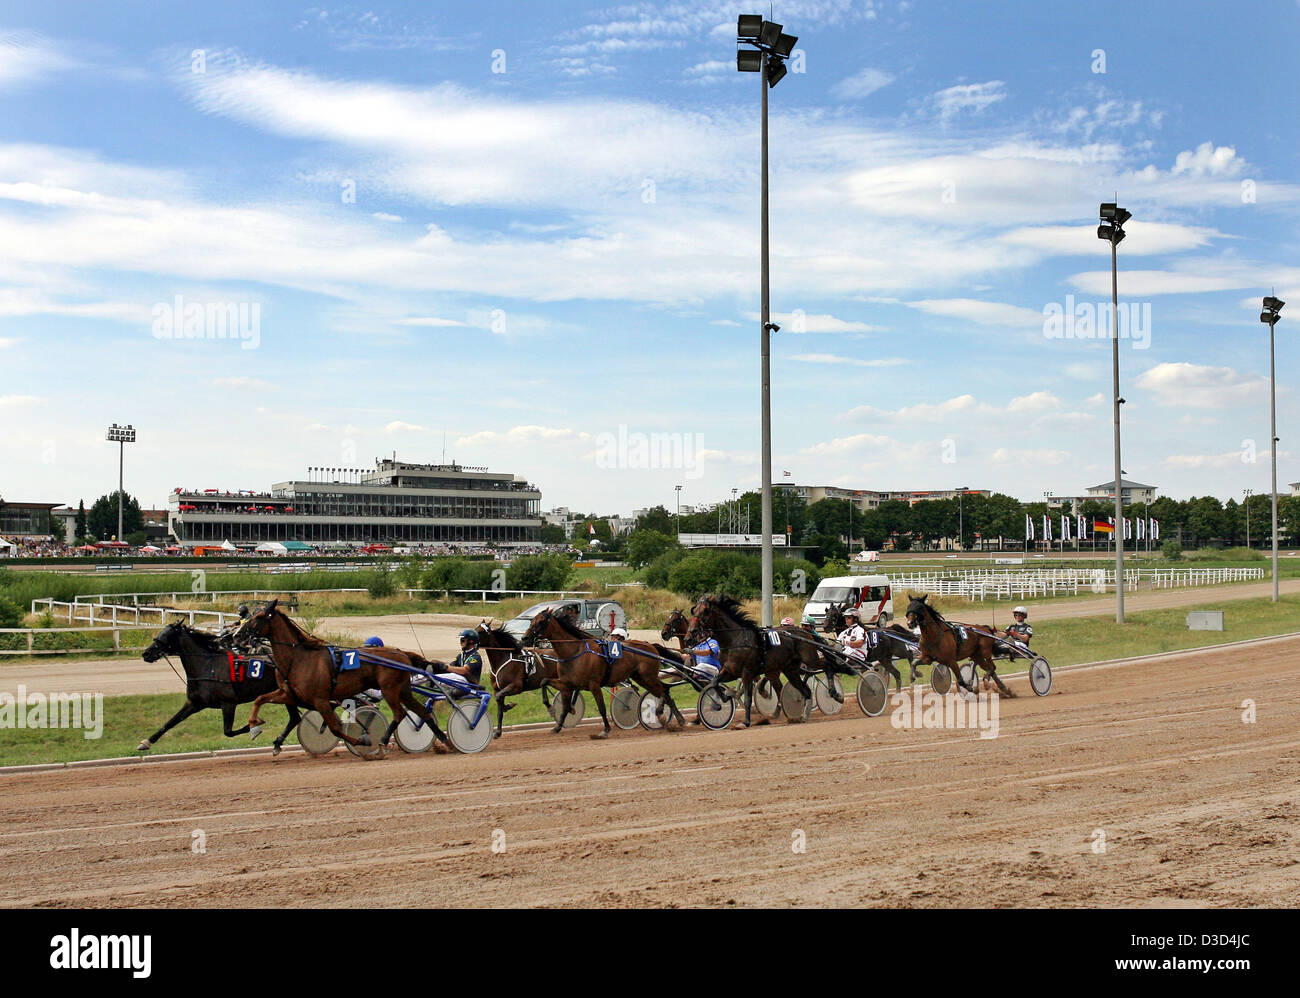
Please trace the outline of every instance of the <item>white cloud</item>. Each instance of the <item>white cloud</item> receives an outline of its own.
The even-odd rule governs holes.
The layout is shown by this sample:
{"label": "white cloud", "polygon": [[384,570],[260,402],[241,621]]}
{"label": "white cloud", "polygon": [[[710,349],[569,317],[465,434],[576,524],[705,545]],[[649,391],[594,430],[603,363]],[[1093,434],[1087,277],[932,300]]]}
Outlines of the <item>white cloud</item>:
{"label": "white cloud", "polygon": [[428,432],[427,428],[419,425],[398,420],[387,423],[383,428],[383,433],[388,434],[413,432],[416,433],[423,433]]}
{"label": "white cloud", "polygon": [[956,85],[935,93],[932,98],[941,116],[945,120],[961,112],[969,110],[978,112],[1006,98],[1005,83],[995,80],[983,83]]}
{"label": "white cloud", "polygon": [[891,74],[879,69],[868,67],[830,87],[831,95],[844,100],[863,99],[893,82],[895,78]]}
{"label": "white cloud", "polygon": [[428,316],[423,317],[409,317],[397,320],[399,325],[419,327],[463,327],[467,323],[457,320]]}
{"label": "white cloud", "polygon": [[21,84],[35,83],[55,74],[76,68],[81,65],[80,60],[68,53],[64,47],[30,32],[0,31],[0,87],[10,87]]}
{"label": "white cloud", "polygon": [[[1150,255],[1197,249],[1210,244],[1213,239],[1228,238],[1215,229],[1133,220],[1125,226],[1127,238],[1122,249],[1126,255]],[[1097,238],[1095,223],[1077,226],[1043,226],[1019,228],[1003,234],[999,239],[1014,245],[1028,247],[1053,255],[1109,255],[1108,244]]]}
{"label": "white cloud", "polygon": [[1061,400],[1050,392],[1040,390],[1027,395],[1014,398],[1007,403],[1006,411],[1013,413],[1023,413],[1036,412],[1055,408],[1061,406]]}
{"label": "white cloud", "polygon": [[589,440],[591,435],[585,431],[537,425],[520,425],[503,432],[487,430],[459,437],[456,441],[456,446],[473,446],[483,444],[533,444],[537,443],[570,440]]}
{"label": "white cloud", "polygon": [[[883,331],[881,327],[871,325],[860,321],[842,319],[830,314],[812,314],[796,312],[771,313],[771,319],[781,326],[781,332],[797,334],[808,333],[859,333]],[[757,323],[761,315],[755,311],[745,315],[752,322]]]}
{"label": "white cloud", "polygon": [[857,434],[850,436],[837,438],[800,449],[800,453],[808,455],[821,455],[842,454],[859,450],[867,447],[880,448],[889,448],[894,446],[895,442],[887,436],[868,434]]}
{"label": "white cloud", "polygon": [[975,397],[970,394],[964,394],[939,403],[918,403],[902,407],[893,411],[884,410],[870,406],[859,406],[852,409],[846,414],[850,418],[883,419],[898,421],[935,421],[973,409],[976,405]]}
{"label": "white cloud", "polygon": [[871,368],[900,366],[909,363],[905,358],[884,358],[864,359],[825,353],[812,353],[808,354],[797,354],[790,357],[791,360],[805,363],[822,364],[828,364],[840,366],[855,366]]}
{"label": "white cloud", "polygon": [[271,391],[278,390],[276,384],[257,378],[238,376],[222,377],[213,378],[211,384],[216,387],[252,391]]}
{"label": "white cloud", "polygon": [[14,395],[0,395],[0,407],[16,407],[29,405],[40,401],[39,396],[12,394]]}
{"label": "white cloud", "polygon": [[1070,452],[1056,449],[1018,448],[999,448],[993,451],[992,460],[997,464],[1018,465],[1057,465],[1064,464],[1072,458]]}
{"label": "white cloud", "polygon": [[1043,312],[1004,303],[965,298],[953,299],[930,299],[906,302],[908,306],[928,313],[967,320],[978,324],[1019,328],[1042,328]]}
{"label": "white cloud", "polygon": [[1212,143],[1207,141],[1198,146],[1195,150],[1183,151],[1177,154],[1172,170],[1173,175],[1210,176],[1235,176],[1241,172],[1244,165],[1242,160],[1237,157],[1235,149],[1227,146],[1214,147]]}
{"label": "white cloud", "polygon": [[1134,382],[1139,388],[1151,392],[1159,404],[1187,408],[1223,408],[1251,403],[1268,394],[1268,381],[1264,377],[1241,373],[1230,367],[1219,367],[1180,362],[1165,362],[1157,365],[1138,376]]}

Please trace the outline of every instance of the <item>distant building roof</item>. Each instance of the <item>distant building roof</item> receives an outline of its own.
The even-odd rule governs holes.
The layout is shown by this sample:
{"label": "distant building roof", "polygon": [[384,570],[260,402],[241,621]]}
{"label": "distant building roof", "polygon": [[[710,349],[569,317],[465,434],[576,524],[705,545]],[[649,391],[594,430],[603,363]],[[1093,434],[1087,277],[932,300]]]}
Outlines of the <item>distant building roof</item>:
{"label": "distant building roof", "polygon": [[[1154,490],[1157,486],[1137,483],[1127,479],[1121,479],[1123,488],[1134,489]],[[1112,481],[1089,487],[1088,491],[1114,490],[1114,479]]]}

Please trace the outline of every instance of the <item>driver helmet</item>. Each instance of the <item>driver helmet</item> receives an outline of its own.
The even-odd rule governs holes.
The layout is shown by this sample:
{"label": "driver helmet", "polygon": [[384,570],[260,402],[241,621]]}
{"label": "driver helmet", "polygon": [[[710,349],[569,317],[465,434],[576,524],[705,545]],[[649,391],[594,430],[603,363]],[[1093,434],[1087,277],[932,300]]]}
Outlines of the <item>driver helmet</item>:
{"label": "driver helmet", "polygon": [[842,616],[846,621],[851,618],[860,621],[860,612],[855,608],[850,607],[843,612]]}
{"label": "driver helmet", "polygon": [[795,622],[791,616],[787,616],[781,619],[781,626],[793,626]]}
{"label": "driver helmet", "polygon": [[468,629],[464,629],[460,632],[459,637],[462,640],[468,640],[477,644],[478,641],[478,636],[475,630]]}
{"label": "driver helmet", "polygon": [[241,603],[237,609],[238,614],[241,619],[247,619],[250,615],[250,609],[246,603]]}
{"label": "driver helmet", "polygon": [[384,643],[380,637],[372,636],[366,639],[363,644],[363,647],[383,647]]}
{"label": "driver helmet", "polygon": [[1022,615],[1027,618],[1028,612],[1025,606],[1021,605],[1017,605],[1012,611],[1013,616],[1017,616]]}
{"label": "driver helmet", "polygon": [[619,626],[612,629],[610,633],[611,638],[622,640],[627,640],[628,636],[628,633],[624,627]]}

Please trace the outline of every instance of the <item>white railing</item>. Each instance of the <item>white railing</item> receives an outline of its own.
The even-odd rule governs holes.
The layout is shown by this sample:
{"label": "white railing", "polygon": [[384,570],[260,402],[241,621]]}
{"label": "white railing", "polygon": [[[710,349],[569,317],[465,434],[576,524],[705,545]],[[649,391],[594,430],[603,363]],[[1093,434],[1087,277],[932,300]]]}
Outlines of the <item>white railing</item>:
{"label": "white railing", "polygon": [[[1012,572],[987,569],[945,570],[891,574],[890,579],[895,592],[913,590],[973,600],[1031,598],[1113,592],[1115,588],[1115,573],[1113,569],[1097,568],[1056,568]],[[1145,584],[1151,588],[1174,588],[1204,586],[1263,579],[1264,568],[1176,569],[1125,569],[1124,586],[1126,591],[1136,590]]]}
{"label": "white railing", "polygon": [[0,628],[0,634],[22,634],[26,636],[26,649],[0,649],[0,655],[21,656],[86,654],[107,652],[106,648],[75,648],[35,649],[33,640],[39,635],[91,632],[98,634],[111,633],[113,637],[113,652],[121,651],[121,634],[126,631],[145,630],[152,631],[152,627],[121,626],[108,628],[100,626],[95,627],[45,628]]}

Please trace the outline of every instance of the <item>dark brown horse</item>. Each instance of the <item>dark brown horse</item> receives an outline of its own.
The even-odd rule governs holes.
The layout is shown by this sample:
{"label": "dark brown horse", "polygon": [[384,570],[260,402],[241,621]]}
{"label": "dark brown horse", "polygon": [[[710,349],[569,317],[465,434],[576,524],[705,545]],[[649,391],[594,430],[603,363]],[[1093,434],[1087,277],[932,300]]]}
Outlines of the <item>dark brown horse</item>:
{"label": "dark brown horse", "polygon": [[[868,641],[861,650],[867,663],[881,666],[893,679],[896,690],[901,691],[901,674],[893,664],[895,659],[908,659],[910,666],[910,683],[916,683],[919,673],[920,653],[916,645],[916,636],[898,623],[884,628],[864,627]],[[838,635],[846,626],[844,615],[845,606],[833,603],[827,609],[824,620],[824,628],[827,634]]]}
{"label": "dark brown horse", "polygon": [[[805,698],[813,696],[802,673],[828,670],[828,660],[817,651],[816,642],[806,635],[794,633],[798,628],[761,629],[732,596],[703,596],[693,605],[689,642],[694,643],[698,635],[711,634],[723,649],[724,679],[740,678],[745,692],[745,728],[752,724],[753,684],[761,675],[779,698],[782,674]],[[767,717],[758,722],[767,723]]]}
{"label": "dark brown horse", "polygon": [[608,737],[611,729],[601,688],[615,686],[625,681],[632,681],[668,705],[671,715],[684,727],[685,719],[672,699],[669,689],[658,677],[663,663],[655,646],[642,641],[628,640],[618,642],[617,658],[613,653],[614,642],[603,642],[584,631],[566,615],[553,613],[548,608],[535,616],[523,638],[524,646],[542,639],[548,639],[557,658],[557,677],[553,682],[563,706],[552,733],[561,732],[570,709],[572,691],[583,690],[593,693],[604,727],[602,732],[590,735],[594,740]]}
{"label": "dark brown horse", "polygon": [[547,686],[553,686],[557,675],[557,661],[532,648],[525,648],[503,627],[493,629],[485,620],[477,626],[480,647],[487,656],[498,713],[498,722],[495,733],[498,738],[502,735],[504,713],[514,706],[505,702],[507,697],[514,696],[530,690],[542,690],[545,703]]}
{"label": "dark brown horse", "polygon": [[[347,734],[335,713],[334,704],[368,689],[379,688],[393,715],[381,744],[384,748],[409,710],[431,726],[442,745],[434,742],[434,750],[445,753],[450,743],[431,712],[418,703],[411,690],[412,673],[401,667],[440,671],[435,664],[414,653],[383,646],[365,648],[357,669],[337,672],[331,647],[314,637],[278,609],[278,600],[273,600],[252,615],[237,629],[235,642],[261,638],[270,642],[279,688],[256,698],[248,724],[257,726],[259,709],[265,702],[311,708],[321,715],[332,733],[350,745],[371,746],[369,735],[364,732],[359,740]],[[380,659],[391,661],[394,667],[378,663]]]}
{"label": "dark brown horse", "polygon": [[920,642],[921,664],[938,662],[950,668],[961,688],[973,693],[975,688],[962,677],[957,663],[968,658],[986,673],[986,677],[994,681],[1003,696],[1011,697],[1015,696],[997,675],[994,655],[998,645],[992,632],[984,627],[949,622],[928,601],[928,593],[919,597],[911,595],[906,617],[909,626],[920,627]]}

